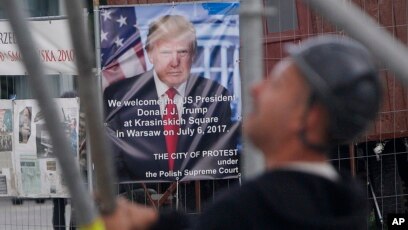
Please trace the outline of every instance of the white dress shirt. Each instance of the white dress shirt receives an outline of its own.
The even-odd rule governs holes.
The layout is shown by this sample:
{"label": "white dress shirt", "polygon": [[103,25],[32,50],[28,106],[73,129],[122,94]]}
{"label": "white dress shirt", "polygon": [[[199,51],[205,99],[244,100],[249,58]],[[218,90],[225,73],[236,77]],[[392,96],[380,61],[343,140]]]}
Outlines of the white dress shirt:
{"label": "white dress shirt", "polygon": [[291,170],[311,174],[325,178],[331,181],[336,182],[339,178],[339,174],[331,164],[326,162],[322,163],[301,162],[295,162],[281,168],[284,169]]}
{"label": "white dress shirt", "polygon": [[[174,97],[174,103],[176,104],[178,112],[179,119],[181,119],[182,115],[183,103],[184,95],[185,97],[186,81],[179,86],[177,87],[173,87],[176,89],[177,93]],[[160,80],[156,72],[154,71],[153,71],[155,86],[156,84],[156,89],[159,100],[163,101],[167,101],[168,97],[166,93],[167,91],[170,87]],[[161,114],[163,114],[165,109],[166,103],[160,103],[160,110]]]}

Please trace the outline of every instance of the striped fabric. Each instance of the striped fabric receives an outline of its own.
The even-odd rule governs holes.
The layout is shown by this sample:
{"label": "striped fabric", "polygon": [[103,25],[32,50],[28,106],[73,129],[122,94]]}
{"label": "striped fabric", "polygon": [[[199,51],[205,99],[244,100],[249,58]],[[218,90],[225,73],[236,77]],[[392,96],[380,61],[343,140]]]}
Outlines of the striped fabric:
{"label": "striped fabric", "polygon": [[143,47],[140,36],[139,30],[137,26],[137,22],[135,10],[133,7],[123,7],[121,8],[105,8],[101,10],[100,18],[101,32],[100,30],[101,40],[101,54],[102,76],[102,82],[103,88],[119,80],[137,75],[146,71],[146,65],[144,56]]}

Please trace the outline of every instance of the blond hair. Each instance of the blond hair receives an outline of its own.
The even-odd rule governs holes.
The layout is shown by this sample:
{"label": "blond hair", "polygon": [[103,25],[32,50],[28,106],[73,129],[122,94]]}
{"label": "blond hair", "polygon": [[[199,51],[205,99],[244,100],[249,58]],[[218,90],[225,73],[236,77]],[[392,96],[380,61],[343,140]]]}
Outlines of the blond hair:
{"label": "blond hair", "polygon": [[157,20],[151,23],[150,22],[145,48],[149,53],[153,47],[158,40],[169,38],[173,38],[177,39],[181,38],[185,38],[190,39],[191,49],[194,55],[195,54],[197,45],[196,31],[193,25],[189,20],[184,17],[180,15],[166,15],[161,17]]}

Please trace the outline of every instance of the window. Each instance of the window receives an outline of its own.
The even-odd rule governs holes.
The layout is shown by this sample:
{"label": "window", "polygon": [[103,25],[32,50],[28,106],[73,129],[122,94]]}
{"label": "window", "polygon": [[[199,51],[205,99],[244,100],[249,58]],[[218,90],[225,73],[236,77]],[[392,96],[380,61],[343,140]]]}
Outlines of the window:
{"label": "window", "polygon": [[[52,16],[56,16],[60,15],[61,10],[60,7],[60,1],[58,0],[24,0],[22,3],[25,7],[30,17],[35,17]],[[4,19],[6,18],[6,14],[2,6],[0,6],[0,19]]]}
{"label": "window", "polygon": [[51,0],[25,0],[24,2],[26,6],[30,16],[31,17],[53,16],[58,16],[60,12],[59,11],[59,1]]}

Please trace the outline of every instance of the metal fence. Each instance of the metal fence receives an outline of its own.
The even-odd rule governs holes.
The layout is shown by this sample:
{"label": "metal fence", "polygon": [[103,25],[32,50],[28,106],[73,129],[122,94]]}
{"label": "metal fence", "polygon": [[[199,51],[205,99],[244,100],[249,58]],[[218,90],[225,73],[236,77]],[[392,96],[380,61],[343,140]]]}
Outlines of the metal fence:
{"label": "metal fence", "polygon": [[[181,182],[178,187],[178,191],[175,191],[164,199],[162,199],[166,191],[171,187],[171,183],[135,183],[123,184],[116,186],[118,194],[134,202],[151,206],[153,202],[159,210],[168,209],[177,209],[191,215],[197,215],[205,208],[205,204],[213,202],[221,191],[227,190],[235,186],[239,186],[239,179],[227,179],[225,180],[211,180],[199,181]],[[20,198],[4,197],[0,199],[0,229],[5,230],[39,230],[56,229],[60,230],[65,229],[77,229],[75,218],[75,210],[72,209],[70,198],[43,198],[39,199],[29,198]]]}

